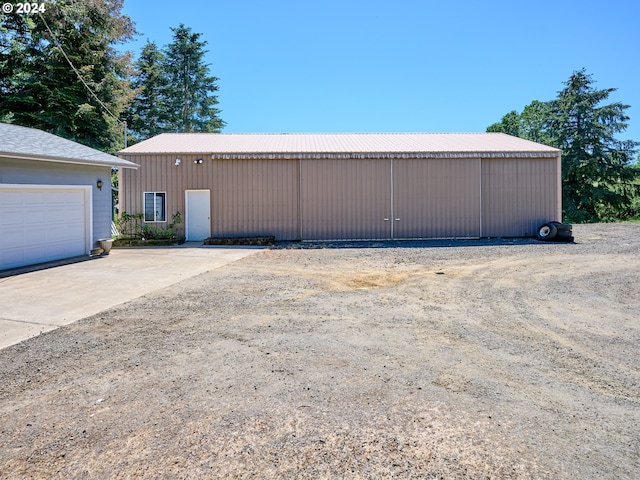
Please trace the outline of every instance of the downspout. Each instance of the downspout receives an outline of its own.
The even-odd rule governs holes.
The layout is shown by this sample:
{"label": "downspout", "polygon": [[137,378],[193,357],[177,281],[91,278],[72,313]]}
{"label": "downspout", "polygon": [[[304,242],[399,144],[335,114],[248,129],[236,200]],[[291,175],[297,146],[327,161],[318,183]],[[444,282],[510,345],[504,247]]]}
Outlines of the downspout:
{"label": "downspout", "polygon": [[562,153],[559,153],[557,157],[557,184],[558,182],[557,191],[557,202],[556,217],[557,221],[561,222],[563,221],[562,210],[563,195],[562,178],[562,166],[561,161],[562,157]]}
{"label": "downspout", "polygon": [[479,159],[479,238],[483,238],[483,216],[482,193],[482,156]]}
{"label": "downspout", "polygon": [[299,158],[298,193],[298,204],[299,234],[299,238],[301,242],[303,239],[303,229],[302,206],[302,158]]}
{"label": "downspout", "polygon": [[394,189],[393,166],[393,158],[391,158],[390,161],[390,218],[391,222],[390,231],[391,240],[395,239],[394,238],[394,225],[395,221],[394,210]]}

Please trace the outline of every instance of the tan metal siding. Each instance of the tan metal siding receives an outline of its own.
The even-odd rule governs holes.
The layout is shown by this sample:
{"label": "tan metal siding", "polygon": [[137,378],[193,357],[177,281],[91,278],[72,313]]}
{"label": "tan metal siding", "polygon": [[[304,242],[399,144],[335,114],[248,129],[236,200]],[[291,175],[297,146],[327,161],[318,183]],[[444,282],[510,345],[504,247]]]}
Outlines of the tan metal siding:
{"label": "tan metal siding", "polygon": [[[184,217],[185,207],[184,190],[190,188],[199,188],[191,185],[207,184],[200,172],[206,169],[206,163],[197,166],[192,162],[196,157],[183,157],[172,155],[153,155],[135,156],[126,156],[126,159],[135,158],[140,167],[136,170],[120,168],[119,195],[120,212],[126,212],[130,214],[143,213],[143,192],[166,192],[167,222],[159,222],[158,226],[163,227],[171,223],[173,215],[178,212]],[[182,163],[178,166],[175,165],[176,158],[180,158]],[[193,178],[202,178],[202,181],[193,181]],[[182,229],[184,226],[184,218],[183,219]]]}
{"label": "tan metal siding", "polygon": [[[205,155],[128,155],[122,157],[141,165],[138,170],[124,169],[120,172],[120,210],[133,214],[143,212],[143,191],[167,192],[167,225],[176,211],[185,214],[185,189],[207,189],[211,191],[212,236],[274,235],[278,240],[305,239],[391,239],[391,222],[394,222],[393,238],[418,238],[533,235],[540,224],[552,220],[560,220],[561,204],[561,188],[558,158],[506,158],[352,159],[213,159]],[[194,164],[195,158],[203,158],[203,164]],[[181,165],[175,166],[176,157],[181,159]],[[393,187],[391,173],[393,161]]]}
{"label": "tan metal siding", "polygon": [[482,159],[482,235],[490,237],[503,236],[510,237],[533,236],[539,226],[548,221],[561,221],[557,214],[561,200],[558,196],[558,185],[560,179],[557,174],[557,158],[539,158],[521,159]]}
{"label": "tan metal siding", "polygon": [[[213,160],[203,155],[122,155],[128,159],[134,159],[140,166],[139,170],[120,169],[120,210],[135,214],[143,211],[143,191],[167,192],[167,225],[177,211],[183,215],[182,230],[185,222],[185,190],[198,190],[207,189],[211,191],[211,207],[212,235],[225,237],[257,235],[273,235],[279,240],[297,239],[299,229],[298,160]],[[198,158],[204,159],[202,164],[193,163]],[[180,165],[174,165],[177,158],[181,160]]]}
{"label": "tan metal siding", "polygon": [[299,238],[299,193],[298,188],[299,162],[295,160],[209,160],[213,172],[207,177],[212,193],[212,236],[230,237],[235,236],[252,236],[273,235],[278,240],[293,240]]}
{"label": "tan metal siding", "polygon": [[[131,214],[142,212],[141,198],[136,200],[137,194],[140,188],[142,175],[141,171],[144,166],[142,164],[139,170],[132,170],[123,168],[119,168],[118,195],[118,205],[120,213],[125,212]],[[121,157],[130,160],[135,158],[137,163],[141,162],[143,157],[134,155],[121,155]]]}
{"label": "tan metal siding", "polygon": [[480,159],[417,159],[405,160],[393,160],[394,224],[394,238],[445,238],[480,237]]}
{"label": "tan metal siding", "polygon": [[390,239],[390,193],[391,186],[390,171],[390,160],[368,160],[350,159],[348,160],[303,160],[301,170],[301,204],[302,238],[308,240],[347,239]]}

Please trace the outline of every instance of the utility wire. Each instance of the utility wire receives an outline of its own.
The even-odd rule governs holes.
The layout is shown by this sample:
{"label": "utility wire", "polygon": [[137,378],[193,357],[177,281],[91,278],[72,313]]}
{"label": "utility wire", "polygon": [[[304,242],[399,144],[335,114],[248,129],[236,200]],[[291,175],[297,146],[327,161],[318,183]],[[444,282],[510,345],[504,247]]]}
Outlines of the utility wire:
{"label": "utility wire", "polygon": [[109,115],[119,123],[124,124],[124,146],[127,147],[127,127],[126,122],[121,122],[118,117],[115,116],[93,91],[88,85],[80,73],[73,64],[62,47],[61,43],[55,35],[40,12],[37,13],[51,36],[56,47],[58,47],[61,52],[68,63],[86,89],[93,97],[104,109]]}

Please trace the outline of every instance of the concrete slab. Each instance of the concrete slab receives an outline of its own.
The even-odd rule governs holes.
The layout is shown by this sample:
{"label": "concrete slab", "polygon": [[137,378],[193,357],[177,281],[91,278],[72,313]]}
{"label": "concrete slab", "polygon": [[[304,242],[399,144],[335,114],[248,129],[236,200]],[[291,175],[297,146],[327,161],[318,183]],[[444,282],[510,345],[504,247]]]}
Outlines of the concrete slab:
{"label": "concrete slab", "polygon": [[213,247],[187,243],[177,247],[155,247],[128,249],[113,249],[108,256],[92,257],[84,261],[49,268],[45,265],[36,270],[0,278],[0,348],[4,348],[41,333],[78,320],[197,275],[225,265],[259,251],[263,247]]}

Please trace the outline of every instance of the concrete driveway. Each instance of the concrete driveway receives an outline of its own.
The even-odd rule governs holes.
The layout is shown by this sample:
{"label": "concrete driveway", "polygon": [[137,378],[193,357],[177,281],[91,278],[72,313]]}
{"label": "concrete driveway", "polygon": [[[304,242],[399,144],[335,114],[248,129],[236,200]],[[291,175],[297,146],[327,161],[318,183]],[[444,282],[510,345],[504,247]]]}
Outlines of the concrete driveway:
{"label": "concrete driveway", "polygon": [[225,265],[259,251],[262,247],[215,247],[203,246],[198,243],[187,243],[181,246],[126,249],[113,249],[109,256],[95,257],[78,262],[39,269],[0,278],[0,349],[20,342],[28,338],[70,323],[197,275]]}

